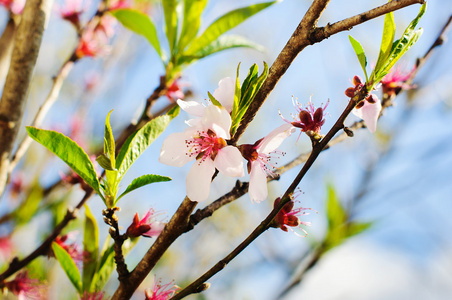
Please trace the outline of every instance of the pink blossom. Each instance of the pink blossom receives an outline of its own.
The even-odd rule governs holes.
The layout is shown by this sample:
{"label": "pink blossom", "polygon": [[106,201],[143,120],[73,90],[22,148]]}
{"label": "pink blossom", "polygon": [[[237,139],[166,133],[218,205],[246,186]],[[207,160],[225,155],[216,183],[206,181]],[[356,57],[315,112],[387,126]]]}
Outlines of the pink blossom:
{"label": "pink blossom", "polygon": [[405,83],[416,69],[415,65],[410,72],[404,72],[400,66],[396,67],[398,68],[393,68],[390,73],[387,74],[381,81],[383,93],[389,95],[389,96],[398,94],[402,90],[408,90],[414,88],[415,86]]}
{"label": "pink blossom", "polygon": [[[272,222],[270,226],[272,227],[279,228],[284,231],[288,232],[289,229],[297,235],[298,235],[291,227],[297,227],[305,233],[305,237],[308,233],[300,226],[302,225],[307,226],[311,226],[311,222],[300,221],[298,217],[309,215],[305,210],[312,210],[309,208],[304,208],[300,207],[294,209],[295,201],[291,200],[285,204],[275,217]],[[278,196],[274,203],[274,207],[277,207],[281,200]]]}
{"label": "pink blossom", "polygon": [[116,22],[112,16],[108,15],[103,15],[100,19],[97,24],[89,24],[85,31],[83,33],[79,41],[79,43],[76,49],[76,57],[81,58],[86,56],[93,57],[105,55],[109,52],[109,45],[108,45],[110,38],[114,35]]}
{"label": "pink blossom", "polygon": [[249,192],[250,197],[253,202],[259,202],[265,200],[268,194],[267,187],[267,176],[272,177],[276,175],[271,170],[274,166],[270,163],[272,153],[277,153],[276,149],[280,146],[284,139],[291,135],[296,129],[290,124],[284,124],[274,130],[267,136],[257,141],[254,145],[248,144],[242,145],[239,147],[244,158],[248,160],[248,172],[250,173]]}
{"label": "pink blossom", "polygon": [[5,282],[5,286],[9,291],[18,296],[18,300],[35,299],[43,299],[44,289],[39,280],[30,278],[25,270],[16,275],[15,279],[11,281]]}
{"label": "pink blossom", "polygon": [[179,79],[181,78],[178,78],[174,80],[173,81],[169,86],[166,91],[166,95],[167,97],[170,101],[174,101],[178,99],[183,99],[185,96],[183,92],[179,83]]}
{"label": "pink blossom", "polygon": [[166,224],[162,222],[154,220],[156,216],[154,209],[149,209],[147,213],[143,216],[140,221],[138,213],[135,214],[133,220],[132,224],[128,227],[127,232],[128,237],[136,237],[140,236],[151,237],[155,237],[159,235],[163,230]]}
{"label": "pink blossom", "polygon": [[100,291],[90,292],[85,291],[81,297],[80,300],[101,300],[106,299],[104,293],[105,292]]}
{"label": "pink blossom", "polygon": [[153,288],[151,289],[149,288],[145,290],[145,300],[167,300],[171,298],[180,288],[177,286],[172,282],[168,283],[164,285],[161,284],[161,280],[159,279],[158,281],[154,280]]}
{"label": "pink blossom", "polygon": [[75,239],[75,235],[78,233],[73,231],[65,235],[56,237],[55,242],[56,243],[64,249],[73,259],[76,263],[79,263],[85,260],[86,256],[86,254],[77,243],[74,242]]}
{"label": "pink blossom", "polygon": [[12,13],[17,15],[21,14],[24,8],[26,0],[0,0],[0,5],[2,5]]}
{"label": "pink blossom", "polygon": [[230,139],[231,118],[226,109],[211,105],[203,109],[203,117],[192,123],[192,127],[187,128],[183,133],[174,133],[168,136],[164,142],[161,151],[159,161],[168,165],[180,167],[193,160],[196,160],[189,172],[186,181],[187,196],[193,201],[201,202],[207,199],[210,191],[210,185],[212,177],[216,169],[227,176],[236,177],[244,176],[243,163],[241,153],[236,147],[227,145],[226,140]]}
{"label": "pink blossom", "polygon": [[380,112],[382,108],[381,102],[378,97],[373,94],[369,94],[366,98],[359,103],[352,111],[353,114],[362,119],[363,119],[369,131],[372,133],[376,131],[377,123]]}
{"label": "pink blossom", "polygon": [[297,111],[298,115],[291,117],[295,120],[292,122],[286,119],[280,114],[281,118],[286,122],[296,127],[301,129],[301,132],[305,132],[310,136],[319,136],[321,131],[321,127],[325,122],[324,116],[325,116],[324,110],[328,107],[328,101],[323,108],[321,107],[316,108],[310,100],[305,108],[296,100],[292,96],[292,101],[294,106]]}
{"label": "pink blossom", "polygon": [[130,8],[130,4],[129,1],[125,0],[113,0],[108,2],[108,10],[112,10],[121,9]]}
{"label": "pink blossom", "polygon": [[4,236],[0,237],[0,258],[2,258],[2,261],[7,261],[8,258],[12,255],[13,249],[13,245],[11,241],[11,239],[9,235]]}
{"label": "pink blossom", "polygon": [[80,27],[80,17],[82,13],[86,10],[86,6],[84,5],[83,0],[66,0],[63,6],[59,8],[59,11],[62,18],[68,21],[78,28]]}

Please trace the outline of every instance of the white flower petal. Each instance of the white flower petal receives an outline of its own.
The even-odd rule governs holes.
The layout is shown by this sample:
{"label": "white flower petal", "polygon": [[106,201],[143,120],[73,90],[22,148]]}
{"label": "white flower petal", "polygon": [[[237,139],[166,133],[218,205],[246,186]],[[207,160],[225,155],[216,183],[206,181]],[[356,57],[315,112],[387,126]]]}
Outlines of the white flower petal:
{"label": "white flower petal", "polygon": [[178,99],[177,102],[181,109],[192,115],[196,116],[201,117],[203,116],[205,107],[201,104],[199,102],[193,101],[184,101],[180,99]]}
{"label": "white flower petal", "polygon": [[294,127],[290,124],[285,124],[275,129],[266,136],[262,141],[258,147],[257,150],[258,153],[263,153],[267,154],[273,151],[279,147],[284,140],[284,139],[288,137],[295,131],[295,127]]}
{"label": "white flower petal", "polygon": [[209,196],[212,177],[215,171],[214,162],[209,158],[208,158],[200,163],[200,160],[195,161],[188,174],[186,180],[186,189],[188,198],[193,201],[200,202],[206,200]]}
{"label": "white flower petal", "polygon": [[206,107],[202,121],[202,126],[205,128],[211,129],[215,132],[218,137],[225,139],[230,139],[230,135],[229,131],[232,123],[231,118],[228,112],[223,108],[218,107],[213,105],[209,105],[211,106]]}
{"label": "white flower petal", "polygon": [[177,167],[180,167],[184,165],[188,162],[193,160],[196,157],[190,157],[188,154],[188,148],[186,144],[186,140],[192,137],[191,131],[186,130],[185,132],[181,133],[174,133],[169,135],[165,140],[162,147],[160,154],[159,161],[164,164]]}
{"label": "white flower petal", "polygon": [[252,202],[260,202],[266,199],[268,194],[267,185],[267,175],[261,167],[258,161],[252,163],[250,175],[249,190],[249,195]]}
{"label": "white flower petal", "polygon": [[186,124],[191,127],[201,127],[202,125],[202,118],[193,118],[195,119],[190,119],[185,121]]}
{"label": "white flower petal", "polygon": [[358,117],[364,120],[365,123],[369,131],[372,133],[376,131],[378,117],[380,112],[382,108],[381,102],[377,100],[377,102],[372,104],[367,101],[364,101],[364,105],[361,108],[357,109],[353,109],[352,113],[356,115]]}
{"label": "white flower petal", "polygon": [[228,176],[235,177],[240,177],[244,176],[243,160],[242,156],[240,152],[236,147],[232,146],[227,146],[219,150],[214,162],[217,169],[222,173]]}
{"label": "white flower petal", "polygon": [[224,108],[230,113],[232,111],[233,107],[234,98],[235,90],[235,81],[234,79],[230,77],[226,77],[226,78],[221,79],[219,83],[219,87],[214,91],[213,95],[215,99],[219,101]]}

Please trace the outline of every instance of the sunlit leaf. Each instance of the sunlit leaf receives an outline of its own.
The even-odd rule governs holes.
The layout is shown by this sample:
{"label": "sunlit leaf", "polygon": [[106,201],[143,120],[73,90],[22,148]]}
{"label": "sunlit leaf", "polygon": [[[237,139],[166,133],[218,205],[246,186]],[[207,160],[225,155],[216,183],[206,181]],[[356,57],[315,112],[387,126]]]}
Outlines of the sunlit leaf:
{"label": "sunlit leaf", "polygon": [[19,225],[23,224],[27,224],[31,219],[38,211],[39,205],[43,198],[43,190],[40,185],[36,182],[31,188],[28,193],[25,199],[19,206],[14,213],[14,218],[17,224]]}
{"label": "sunlit leaf", "polygon": [[217,106],[218,107],[222,107],[221,103],[209,92],[208,91],[208,96],[213,105]]}
{"label": "sunlit leaf", "polygon": [[261,3],[255,4],[250,6],[237,9],[227,13],[216,20],[197,38],[191,43],[186,52],[183,53],[184,55],[189,56],[199,52],[200,50],[209,45],[219,37],[226,32],[235,27],[250,17],[262,10],[273,4],[278,1],[273,1],[271,2]]}
{"label": "sunlit leaf", "polygon": [[395,24],[393,14],[392,12],[385,15],[385,18],[382,38],[379,55],[377,62],[375,66],[375,72],[379,72],[377,71],[383,66],[387,59],[390,53],[394,39],[395,31]]}
{"label": "sunlit leaf", "polygon": [[122,25],[136,33],[146,38],[158,53],[161,58],[162,55],[156,29],[154,24],[150,18],[145,14],[137,10],[131,9],[118,9],[110,12],[114,17],[120,21]]}
{"label": "sunlit leaf", "polygon": [[89,185],[101,196],[99,182],[93,165],[87,154],[86,154],[82,148],[69,138],[62,134],[54,131],[40,129],[28,126],[26,128],[29,136],[44,146],[49,150],[60,158]]}
{"label": "sunlit leaf", "polygon": [[54,253],[56,258],[64,271],[73,285],[80,294],[82,291],[82,283],[81,276],[75,263],[71,257],[66,250],[64,250],[61,246],[54,242],[52,244],[52,249]]}
{"label": "sunlit leaf", "polygon": [[198,32],[201,22],[201,15],[208,0],[184,0],[184,15],[182,29],[178,44],[178,48],[181,53],[185,48],[196,36]]}
{"label": "sunlit leaf", "polygon": [[87,259],[83,263],[83,290],[90,290],[91,284],[94,274],[96,270],[96,262],[98,257],[99,245],[98,228],[97,223],[95,218],[92,214],[88,206],[85,204],[85,219],[84,230],[83,249]]}
{"label": "sunlit leaf", "polygon": [[349,34],[349,39],[355,52],[357,56],[361,66],[364,72],[366,79],[366,81],[368,81],[367,70],[366,72],[367,61],[366,54],[365,56],[364,50],[360,43],[350,35]]}
{"label": "sunlit leaf", "polygon": [[104,145],[104,153],[108,153],[109,157],[111,161],[111,166],[114,167],[115,165],[115,142],[111,127],[109,118],[113,110],[111,110],[108,114],[106,118],[105,124]]}
{"label": "sunlit leaf", "polygon": [[171,181],[171,178],[165,176],[149,174],[147,175],[143,175],[137,178],[135,178],[122,194],[118,197],[116,201],[117,201],[125,195],[134,190],[149,184],[159,182]]}
{"label": "sunlit leaf", "polygon": [[171,53],[173,49],[174,48],[177,36],[178,21],[177,16],[177,10],[178,0],[163,0],[162,3],[165,19],[165,30],[168,41],[169,43]]}
{"label": "sunlit leaf", "polygon": [[155,140],[166,128],[169,124],[172,119],[171,115],[165,115],[156,118],[150,121],[139,130],[128,138],[122,147],[117,157],[116,163],[116,167],[118,170],[118,182],[122,178],[129,168],[136,160]]}

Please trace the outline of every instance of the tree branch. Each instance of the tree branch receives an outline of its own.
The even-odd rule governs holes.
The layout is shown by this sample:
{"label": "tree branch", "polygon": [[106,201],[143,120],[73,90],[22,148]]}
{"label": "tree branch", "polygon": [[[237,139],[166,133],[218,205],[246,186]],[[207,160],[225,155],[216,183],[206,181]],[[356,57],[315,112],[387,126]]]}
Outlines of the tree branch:
{"label": "tree branch", "polygon": [[21,122],[27,98],[29,87],[39,51],[43,34],[53,1],[51,0],[28,0],[25,5],[21,21],[17,29],[10,66],[6,80],[0,104],[0,196],[3,194],[8,177],[8,173],[11,153]]}

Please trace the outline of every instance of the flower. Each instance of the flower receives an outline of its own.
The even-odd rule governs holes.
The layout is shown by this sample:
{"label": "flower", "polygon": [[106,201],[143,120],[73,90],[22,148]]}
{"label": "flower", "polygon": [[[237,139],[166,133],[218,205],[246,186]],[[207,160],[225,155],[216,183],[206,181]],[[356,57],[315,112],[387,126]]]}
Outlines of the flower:
{"label": "flower", "polygon": [[108,44],[110,38],[114,36],[115,30],[114,28],[117,23],[113,16],[107,15],[103,15],[97,22],[89,24],[86,29],[83,33],[79,41],[79,43],[76,49],[76,55],[79,59],[85,56],[94,57],[99,56],[107,54],[110,50]]}
{"label": "flower", "polygon": [[155,212],[153,209],[149,209],[147,213],[143,216],[140,221],[138,213],[135,214],[133,220],[132,224],[128,227],[127,232],[128,237],[136,237],[140,236],[151,237],[155,237],[159,235],[165,227],[165,223],[155,220]]}
{"label": "flower", "polygon": [[80,18],[81,14],[87,9],[84,6],[83,0],[66,0],[63,6],[59,8],[59,12],[62,18],[68,21],[73,24],[76,28],[80,28]]}
{"label": "flower", "polygon": [[14,294],[17,295],[19,300],[34,299],[43,299],[43,286],[41,285],[39,280],[30,278],[27,272],[23,271],[18,274],[12,281],[5,282],[5,287]]}
{"label": "flower", "polygon": [[275,175],[268,166],[273,167],[270,163],[271,158],[270,153],[276,153],[276,148],[280,146],[284,139],[291,135],[296,129],[290,124],[284,124],[274,130],[265,137],[259,140],[254,145],[248,144],[238,146],[244,158],[248,160],[247,168],[250,174],[249,191],[250,198],[254,202],[259,202],[266,199],[268,194],[267,187],[267,176],[274,177]]}
{"label": "flower", "polygon": [[[76,263],[79,263],[85,260],[87,253],[84,252],[79,245],[74,242],[68,242],[74,240],[77,233],[77,232],[74,231],[62,236],[57,236],[55,239],[55,243],[56,243],[62,247],[73,259]],[[54,256],[53,254],[52,252],[52,256]]]}
{"label": "flower", "polygon": [[13,253],[13,245],[11,239],[9,235],[4,236],[0,237],[0,257],[2,261],[7,261],[7,260]]}
{"label": "flower", "polygon": [[85,291],[81,297],[80,300],[103,300],[104,298],[104,292],[100,291],[91,292]]}
{"label": "flower", "polygon": [[402,90],[408,90],[413,88],[416,86],[405,83],[411,76],[414,71],[415,73],[416,67],[415,65],[411,71],[405,73],[400,66],[396,68],[393,68],[390,73],[387,74],[381,81],[383,92],[389,96],[396,95]]}
{"label": "flower", "polygon": [[346,89],[345,94],[346,96],[351,98],[358,94],[360,90],[364,87],[363,81],[362,81],[361,77],[355,75],[353,78],[352,82],[354,86],[355,87],[350,87]]}
{"label": "flower", "polygon": [[[311,226],[311,222],[300,221],[298,217],[308,215],[310,214],[304,211],[307,210],[311,210],[311,208],[304,208],[300,207],[294,209],[295,201],[291,200],[285,204],[275,217],[272,222],[270,226],[272,227],[279,228],[287,233],[289,229],[297,235],[301,236],[295,232],[291,227],[297,227],[302,230],[305,234],[306,237],[307,233],[301,226],[302,225],[307,226]],[[274,209],[278,206],[281,200],[278,196],[274,203]]]}
{"label": "flower", "polygon": [[[234,80],[230,77],[226,77],[219,81],[219,87],[214,91],[213,96],[226,110],[230,114],[233,108],[235,88],[235,84]],[[177,100],[178,105],[185,111],[190,114],[197,117],[201,117],[204,115],[204,111],[207,106],[195,101],[187,101]],[[200,119],[193,119],[186,123],[191,126],[194,121]]]}
{"label": "flower", "polygon": [[145,290],[145,300],[166,300],[171,298],[180,288],[177,286],[172,282],[163,285],[162,286],[160,278],[158,281],[154,279],[154,283],[152,289],[149,288]]}
{"label": "flower", "polygon": [[372,133],[376,131],[377,122],[380,112],[382,108],[381,102],[378,97],[373,94],[369,94],[364,100],[357,104],[355,108],[352,111],[353,114],[362,119],[363,119],[368,129]]}
{"label": "flower", "polygon": [[129,8],[130,8],[130,4],[129,4],[128,0],[113,0],[108,2],[108,10],[124,9]]}
{"label": "flower", "polygon": [[320,137],[321,127],[325,122],[324,115],[325,117],[324,111],[328,105],[328,101],[323,108],[321,107],[316,108],[310,100],[304,110],[300,103],[292,97],[292,101],[294,106],[298,113],[298,119],[292,114],[294,121],[292,122],[286,119],[280,114],[281,118],[286,122],[302,130],[300,131],[305,133],[312,138],[319,139]]}
{"label": "flower", "polygon": [[17,15],[21,14],[24,8],[26,0],[0,0],[0,5],[2,5],[12,13]]}
{"label": "flower", "polygon": [[177,99],[183,99],[185,96],[178,81],[179,81],[180,78],[178,78],[174,80],[168,88],[167,87],[166,94],[167,98],[171,101],[173,101]]}
{"label": "flower", "polygon": [[202,118],[194,119],[197,121],[191,123],[191,126],[181,133],[174,133],[168,136],[163,143],[159,159],[160,162],[168,165],[180,167],[193,160],[196,160],[189,172],[186,179],[187,196],[193,201],[199,202],[207,199],[210,191],[210,183],[213,175],[216,169],[227,176],[236,177],[244,176],[243,163],[241,153],[236,147],[227,145],[226,140],[230,139],[231,118],[229,114],[225,109],[212,105],[206,107]]}

